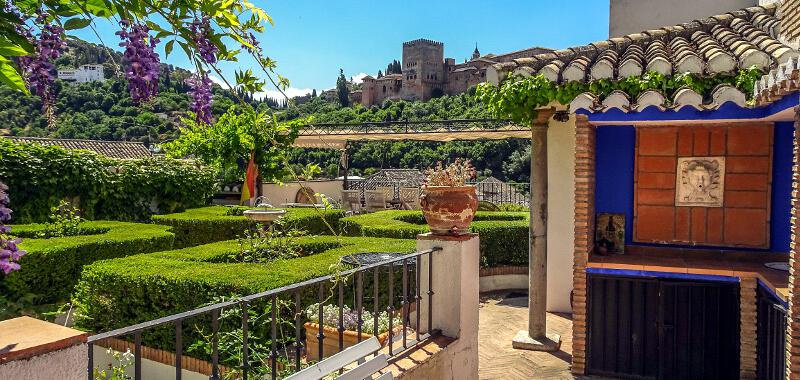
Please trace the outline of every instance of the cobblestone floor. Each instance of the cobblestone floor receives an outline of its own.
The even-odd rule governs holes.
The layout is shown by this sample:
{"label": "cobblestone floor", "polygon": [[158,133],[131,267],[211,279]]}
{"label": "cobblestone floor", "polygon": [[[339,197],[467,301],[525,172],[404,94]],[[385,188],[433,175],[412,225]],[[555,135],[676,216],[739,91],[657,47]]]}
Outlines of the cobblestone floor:
{"label": "cobblestone floor", "polygon": [[[576,379],[570,372],[570,365],[572,349],[572,324],[571,315],[548,313],[547,318],[548,330],[561,334],[562,342],[560,351],[551,353],[516,350],[511,347],[512,340],[517,331],[527,329],[527,294],[518,292],[504,292],[481,295],[479,321],[479,377],[486,380],[495,379],[513,380],[518,379]],[[579,377],[584,378],[599,379],[594,377]]]}

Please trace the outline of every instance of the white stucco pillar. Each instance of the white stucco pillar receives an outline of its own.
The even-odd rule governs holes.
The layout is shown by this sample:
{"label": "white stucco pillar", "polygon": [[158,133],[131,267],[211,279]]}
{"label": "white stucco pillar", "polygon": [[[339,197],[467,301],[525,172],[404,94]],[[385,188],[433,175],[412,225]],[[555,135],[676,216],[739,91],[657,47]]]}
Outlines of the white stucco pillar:
{"label": "white stucco pillar", "polygon": [[[429,234],[425,234],[417,236],[417,251],[439,247],[443,250],[421,256],[420,265],[421,270],[420,331],[428,332],[429,311],[432,330],[440,330],[441,334],[457,340],[446,348],[448,365],[442,366],[442,372],[435,378],[448,379],[478,379],[478,322],[479,300],[479,239],[477,234],[468,234],[460,236],[440,236]],[[429,284],[433,293],[432,304],[428,302]]]}
{"label": "white stucco pillar", "polygon": [[550,119],[547,134],[548,177],[547,181],[549,186],[547,208],[548,221],[547,226],[547,311],[571,313],[570,295],[573,288],[573,269],[575,216],[575,116],[571,115],[569,121],[561,123]]}

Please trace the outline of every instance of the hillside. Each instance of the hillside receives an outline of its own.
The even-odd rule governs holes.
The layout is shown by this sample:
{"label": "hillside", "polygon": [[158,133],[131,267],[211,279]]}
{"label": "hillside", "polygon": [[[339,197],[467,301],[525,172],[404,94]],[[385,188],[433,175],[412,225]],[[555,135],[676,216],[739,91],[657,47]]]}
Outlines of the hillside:
{"label": "hillside", "polygon": [[[23,96],[0,85],[0,134],[43,137],[141,141],[149,144],[172,140],[178,131],[178,118],[190,107],[185,80],[192,74],[187,70],[162,63],[158,96],[148,104],[137,105],[130,98],[125,81],[114,76],[115,64],[121,62],[121,54],[98,45],[78,40],[69,40],[69,50],[55,62],[58,68],[72,68],[85,64],[99,63],[104,65],[107,81],[100,83],[69,84],[58,80],[55,85],[57,122],[55,128],[50,128],[42,111],[41,101],[36,96]],[[442,143],[410,141],[354,143],[351,155],[351,173],[360,175],[371,173],[381,168],[425,168],[440,160],[446,161],[458,157],[472,158],[482,177],[492,175],[504,180],[527,182],[528,175],[528,141],[511,139],[499,141],[479,141]],[[317,97],[305,103],[278,110],[278,118],[283,121],[312,116],[315,122],[332,123],[375,122],[379,121],[490,118],[488,110],[470,92],[456,96],[446,96],[425,102],[387,101],[381,105],[365,108],[360,106],[344,107]],[[339,152],[319,149],[297,149],[292,152],[291,163],[300,166],[310,163],[319,164],[323,169],[323,176],[337,176]],[[230,92],[215,85],[212,113],[219,116],[236,103]]]}

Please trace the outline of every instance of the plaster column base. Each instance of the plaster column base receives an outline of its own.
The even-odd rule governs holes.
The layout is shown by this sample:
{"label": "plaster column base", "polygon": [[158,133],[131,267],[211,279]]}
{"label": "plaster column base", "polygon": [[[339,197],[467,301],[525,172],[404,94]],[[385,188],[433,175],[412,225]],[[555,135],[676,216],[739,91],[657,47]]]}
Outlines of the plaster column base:
{"label": "plaster column base", "polygon": [[514,349],[518,349],[534,351],[552,352],[560,350],[561,342],[561,338],[559,334],[551,333],[547,333],[545,337],[540,339],[535,339],[530,337],[528,331],[522,330],[517,333],[512,342],[512,346]]}

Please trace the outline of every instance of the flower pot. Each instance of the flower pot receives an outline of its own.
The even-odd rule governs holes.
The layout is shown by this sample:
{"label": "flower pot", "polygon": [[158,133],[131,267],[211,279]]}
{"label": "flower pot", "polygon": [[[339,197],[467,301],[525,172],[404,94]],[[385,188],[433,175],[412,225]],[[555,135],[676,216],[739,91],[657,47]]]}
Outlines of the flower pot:
{"label": "flower pot", "polygon": [[[305,347],[307,360],[319,360],[318,336],[320,324],[311,322],[304,323],[306,338]],[[339,333],[336,327],[322,326],[324,335],[323,344],[323,358],[328,357],[339,352]],[[343,343],[343,349],[359,343],[357,331],[345,330],[342,335]],[[379,335],[378,340],[383,347],[388,339],[388,332]],[[361,337],[361,341],[369,339],[373,335],[362,332]]]}
{"label": "flower pot", "polygon": [[467,233],[477,210],[478,201],[475,186],[460,186],[456,187],[442,186],[427,186],[423,190],[420,203],[425,219],[432,233],[438,235],[459,235]]}

